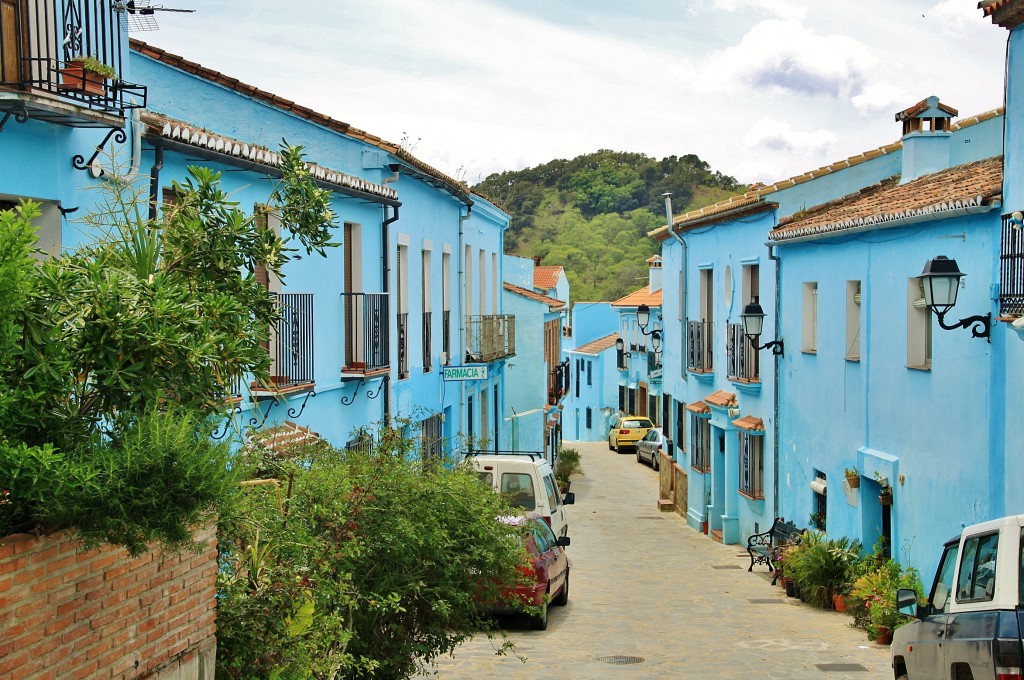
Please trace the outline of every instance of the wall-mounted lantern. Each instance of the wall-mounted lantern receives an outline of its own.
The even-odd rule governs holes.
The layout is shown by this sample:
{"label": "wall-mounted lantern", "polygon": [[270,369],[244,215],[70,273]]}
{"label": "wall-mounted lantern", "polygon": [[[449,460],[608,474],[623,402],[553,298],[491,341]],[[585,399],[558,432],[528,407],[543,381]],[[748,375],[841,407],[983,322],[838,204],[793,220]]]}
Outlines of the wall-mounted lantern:
{"label": "wall-mounted lantern", "polygon": [[657,328],[647,332],[646,328],[650,322],[650,308],[645,304],[641,304],[637,310],[637,323],[642,335],[649,336],[658,332]]}
{"label": "wall-mounted lantern", "polygon": [[784,351],[784,346],[782,338],[758,346],[758,338],[762,333],[765,314],[763,310],[756,300],[748,304],[741,315],[740,314],[744,333],[751,343],[755,350],[759,350],[771,348],[774,356],[782,356]]}
{"label": "wall-mounted lantern", "polygon": [[943,256],[939,256],[927,261],[921,275],[926,306],[935,314],[939,325],[945,330],[964,329],[971,328],[973,338],[990,338],[991,314],[970,316],[952,324],[945,324],[944,315],[955,305],[959,287],[959,281],[964,275],[958,268],[956,261]]}

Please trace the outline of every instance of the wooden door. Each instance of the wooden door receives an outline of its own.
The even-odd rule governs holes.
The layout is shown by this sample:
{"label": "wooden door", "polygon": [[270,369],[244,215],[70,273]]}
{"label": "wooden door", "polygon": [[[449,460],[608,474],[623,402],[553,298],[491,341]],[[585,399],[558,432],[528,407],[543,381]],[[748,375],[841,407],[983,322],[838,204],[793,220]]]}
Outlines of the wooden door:
{"label": "wooden door", "polygon": [[0,0],[0,82],[7,84],[20,83],[19,71],[20,61],[20,42],[19,38],[21,31],[18,30],[18,12],[17,3],[22,0]]}

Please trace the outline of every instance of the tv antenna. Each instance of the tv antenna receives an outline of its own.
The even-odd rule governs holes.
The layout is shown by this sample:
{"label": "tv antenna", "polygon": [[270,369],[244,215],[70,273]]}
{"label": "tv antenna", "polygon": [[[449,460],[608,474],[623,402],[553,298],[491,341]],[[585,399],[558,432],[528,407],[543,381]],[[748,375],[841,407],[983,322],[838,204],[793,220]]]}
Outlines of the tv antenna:
{"label": "tv antenna", "polygon": [[196,10],[164,7],[163,5],[153,5],[151,0],[114,0],[113,5],[114,10],[120,13],[122,25],[129,31],[133,32],[158,30],[159,27],[156,22],[155,13],[161,12],[192,13]]}

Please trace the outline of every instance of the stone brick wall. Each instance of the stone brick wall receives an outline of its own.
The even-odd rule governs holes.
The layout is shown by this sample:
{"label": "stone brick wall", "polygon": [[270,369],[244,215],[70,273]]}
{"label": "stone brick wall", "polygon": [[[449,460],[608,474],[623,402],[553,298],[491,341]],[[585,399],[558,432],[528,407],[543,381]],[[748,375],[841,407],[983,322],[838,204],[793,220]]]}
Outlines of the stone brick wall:
{"label": "stone brick wall", "polygon": [[214,526],[198,532],[196,539],[208,546],[201,553],[163,556],[150,552],[132,560],[123,549],[107,547],[81,552],[77,543],[64,534],[39,538],[29,535],[14,535],[0,540],[0,678],[74,678],[81,680],[116,678],[212,678],[216,645],[215,634],[216,539]]}

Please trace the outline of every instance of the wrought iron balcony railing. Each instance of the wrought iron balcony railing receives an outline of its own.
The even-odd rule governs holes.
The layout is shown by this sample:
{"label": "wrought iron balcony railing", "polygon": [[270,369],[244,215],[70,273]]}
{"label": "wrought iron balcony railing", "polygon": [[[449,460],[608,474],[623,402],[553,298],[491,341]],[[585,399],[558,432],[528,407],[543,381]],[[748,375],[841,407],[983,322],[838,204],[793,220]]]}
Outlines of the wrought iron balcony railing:
{"label": "wrought iron balcony railing", "polygon": [[1011,215],[1003,215],[1002,228],[1000,259],[1000,310],[1003,315],[1024,315],[1024,232],[1019,224],[1013,223]]}
{"label": "wrought iron balcony railing", "polygon": [[629,353],[624,350],[616,350],[616,366],[619,371],[629,371]]}
{"label": "wrought iron balcony railing", "polygon": [[422,313],[422,350],[423,368],[424,372],[430,372],[432,367],[432,345],[431,341],[432,333],[432,312],[427,311]]}
{"label": "wrought iron balcony railing", "polygon": [[408,338],[408,313],[400,313],[397,317],[398,339],[398,376],[400,379],[409,377]]}
{"label": "wrought iron balcony railing", "polygon": [[494,361],[515,355],[515,315],[486,315],[469,317],[466,321],[466,362],[489,362]]}
{"label": "wrought iron balcony railing", "polygon": [[569,361],[565,360],[554,367],[550,372],[548,381],[549,383],[549,404],[554,405],[569,392],[570,386],[570,380]]}
{"label": "wrought iron balcony railing", "polygon": [[344,303],[344,323],[345,361],[342,371],[343,375],[362,376],[368,374],[387,372],[390,366],[389,297],[387,293],[343,293]]}
{"label": "wrought iron balcony railing", "polygon": [[713,322],[705,321],[687,321],[687,369],[696,372],[711,372],[713,368]]}
{"label": "wrought iron balcony railing", "polygon": [[444,310],[442,313],[442,350],[445,359],[440,362],[445,364],[450,362],[451,354],[451,310]]}
{"label": "wrought iron balcony railing", "polygon": [[727,327],[727,366],[728,379],[753,382],[759,380],[759,364],[758,353],[744,334],[742,324],[729,323]]}
{"label": "wrought iron balcony railing", "polygon": [[269,350],[271,357],[270,375],[273,386],[278,390],[292,388],[302,385],[310,385],[314,384],[313,321],[313,293],[272,293],[279,317],[271,329]]}
{"label": "wrought iron balcony railing", "polygon": [[[147,88],[125,81],[125,29],[115,2],[108,0],[1,0],[0,5],[0,88],[11,88],[32,93],[51,95],[91,110],[122,116],[127,109],[146,107]],[[106,78],[94,74],[87,65],[85,70],[75,67],[76,57],[89,57],[112,70],[114,76]],[[26,103],[14,101],[4,106],[8,112],[26,116]],[[47,119],[66,124],[75,124],[70,115],[66,120],[52,110],[46,114]]]}

